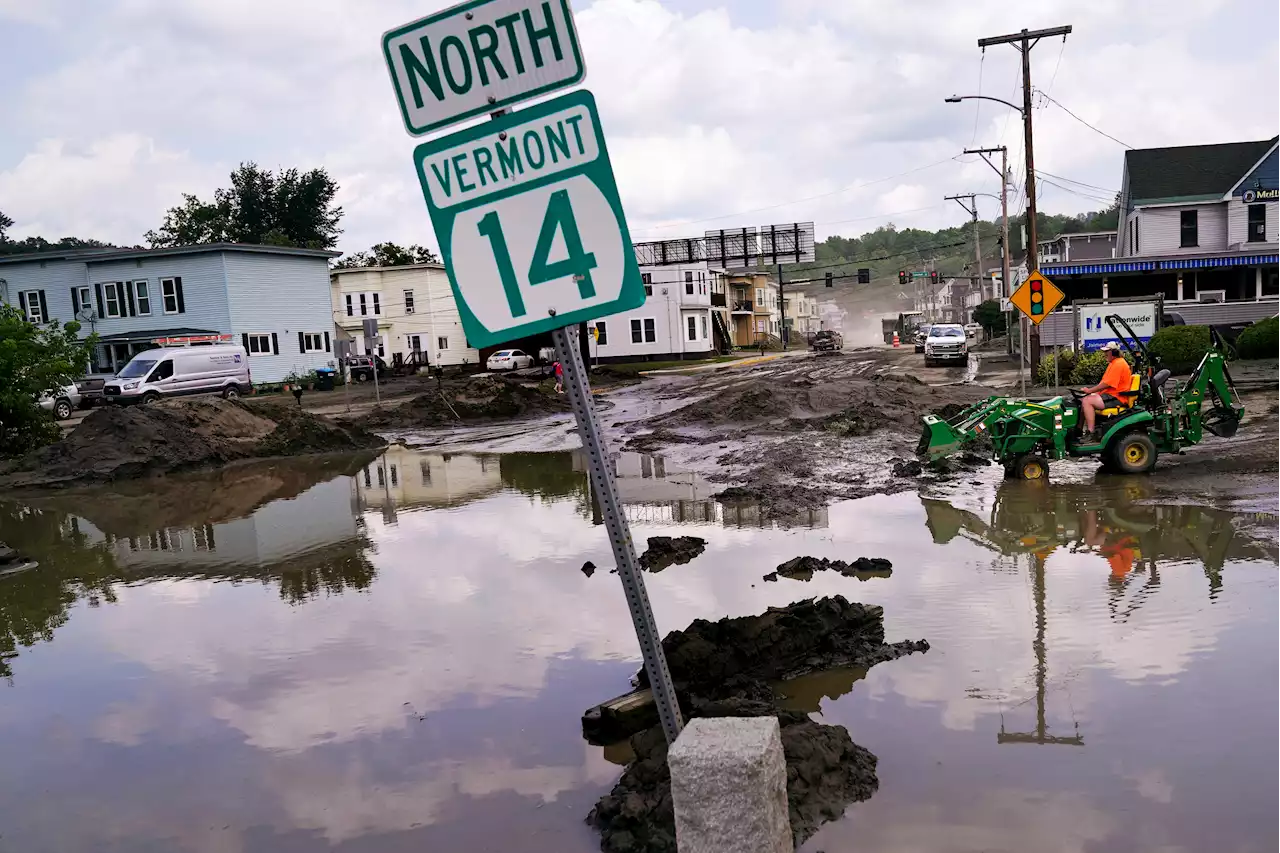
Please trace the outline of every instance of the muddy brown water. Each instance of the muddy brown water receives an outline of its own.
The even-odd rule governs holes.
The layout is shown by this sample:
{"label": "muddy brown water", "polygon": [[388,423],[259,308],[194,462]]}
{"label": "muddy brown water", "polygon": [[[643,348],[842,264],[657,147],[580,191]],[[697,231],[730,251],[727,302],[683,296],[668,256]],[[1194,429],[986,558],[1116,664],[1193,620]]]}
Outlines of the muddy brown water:
{"label": "muddy brown water", "polygon": [[[39,561],[39,568],[0,581],[0,851],[46,851],[594,851],[599,842],[582,818],[616,780],[628,749],[586,745],[578,727],[582,710],[626,690],[639,658],[603,529],[594,522],[583,466],[576,453],[453,455],[394,447],[383,457],[245,465],[242,490],[221,474],[169,478],[150,489],[0,505],[0,538]],[[880,791],[819,831],[802,851],[1267,850],[1277,847],[1277,575],[1274,515],[1198,507],[1148,480],[1095,480],[1088,471],[1036,489],[998,481],[994,469],[925,490],[852,500],[764,526],[748,507],[715,504],[716,487],[655,457],[626,455],[618,462],[620,488],[636,537],[691,534],[708,540],[704,555],[645,579],[662,630],[831,593],[885,607],[888,640],[927,637],[933,650],[872,668],[818,673],[780,686],[790,706],[847,729],[879,758]],[[824,571],[807,582],[761,577],[800,554],[843,559],[877,555],[893,561],[893,575],[864,581]],[[586,578],[579,569],[588,559],[603,569]]]}

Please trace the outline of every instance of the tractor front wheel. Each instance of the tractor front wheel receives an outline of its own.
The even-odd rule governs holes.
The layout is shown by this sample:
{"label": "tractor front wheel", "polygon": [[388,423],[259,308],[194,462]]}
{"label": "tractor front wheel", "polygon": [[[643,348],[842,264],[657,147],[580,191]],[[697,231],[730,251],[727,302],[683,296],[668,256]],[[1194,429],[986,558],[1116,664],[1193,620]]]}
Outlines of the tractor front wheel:
{"label": "tractor front wheel", "polygon": [[1048,464],[1045,458],[1037,454],[1020,454],[1010,464],[1006,465],[1005,473],[1007,478],[1028,481],[1046,481],[1049,475]]}
{"label": "tractor front wheel", "polygon": [[1104,452],[1110,456],[1110,461],[1115,470],[1124,474],[1140,474],[1148,472],[1154,467],[1158,452],[1151,438],[1145,432],[1129,432],[1115,440]]}

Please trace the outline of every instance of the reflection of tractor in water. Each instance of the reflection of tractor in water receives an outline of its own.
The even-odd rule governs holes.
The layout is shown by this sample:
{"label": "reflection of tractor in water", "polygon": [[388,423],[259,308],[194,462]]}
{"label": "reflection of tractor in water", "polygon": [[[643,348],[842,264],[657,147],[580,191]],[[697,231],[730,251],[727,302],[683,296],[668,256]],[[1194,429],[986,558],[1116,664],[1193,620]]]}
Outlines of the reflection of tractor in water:
{"label": "reflection of tractor in water", "polygon": [[1155,567],[1156,560],[1194,560],[1202,564],[1213,596],[1221,586],[1221,572],[1227,559],[1269,559],[1259,544],[1237,534],[1229,512],[1208,507],[1162,503],[1152,500],[1152,487],[1145,481],[1126,478],[1085,484],[1002,483],[987,519],[940,500],[922,498],[934,541],[942,545],[959,535],[1005,554],[1033,554],[1043,560],[1060,547],[1100,554],[1110,565],[1112,578],[1122,581],[1133,568]]}

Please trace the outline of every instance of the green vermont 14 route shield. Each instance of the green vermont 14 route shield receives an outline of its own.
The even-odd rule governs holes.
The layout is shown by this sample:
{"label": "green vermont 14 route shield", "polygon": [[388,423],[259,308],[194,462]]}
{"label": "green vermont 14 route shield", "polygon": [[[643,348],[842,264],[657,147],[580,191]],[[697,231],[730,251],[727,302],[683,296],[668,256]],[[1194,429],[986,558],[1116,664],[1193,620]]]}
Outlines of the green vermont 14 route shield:
{"label": "green vermont 14 route shield", "polygon": [[416,147],[415,164],[469,344],[478,349],[641,306],[646,298],[592,94],[584,89]]}

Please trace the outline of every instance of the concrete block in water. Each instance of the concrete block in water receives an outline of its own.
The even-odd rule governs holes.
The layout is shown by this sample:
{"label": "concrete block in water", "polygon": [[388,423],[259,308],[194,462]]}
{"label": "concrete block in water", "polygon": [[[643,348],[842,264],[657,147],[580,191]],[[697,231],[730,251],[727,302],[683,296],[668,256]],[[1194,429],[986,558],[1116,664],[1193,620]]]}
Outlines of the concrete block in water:
{"label": "concrete block in water", "polygon": [[776,717],[750,717],[746,718],[697,718],[690,721],[668,753],[678,849],[682,853],[792,853],[794,848],[788,814],[786,764]]}

